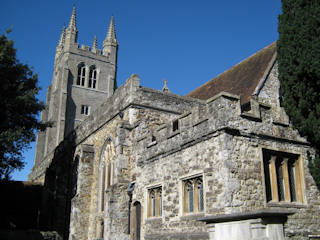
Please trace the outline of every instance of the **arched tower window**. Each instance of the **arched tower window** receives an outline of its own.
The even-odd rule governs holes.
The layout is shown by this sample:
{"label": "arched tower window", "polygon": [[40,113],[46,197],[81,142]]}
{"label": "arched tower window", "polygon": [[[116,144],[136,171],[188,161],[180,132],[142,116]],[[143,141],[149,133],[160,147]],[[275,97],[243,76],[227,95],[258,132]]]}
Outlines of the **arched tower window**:
{"label": "arched tower window", "polygon": [[85,65],[83,64],[85,63],[81,63],[78,67],[77,85],[80,86],[85,86],[86,69]]}
{"label": "arched tower window", "polygon": [[89,78],[88,87],[90,88],[94,88],[95,90],[97,83],[97,70],[95,66],[91,66],[93,67],[90,67]]}

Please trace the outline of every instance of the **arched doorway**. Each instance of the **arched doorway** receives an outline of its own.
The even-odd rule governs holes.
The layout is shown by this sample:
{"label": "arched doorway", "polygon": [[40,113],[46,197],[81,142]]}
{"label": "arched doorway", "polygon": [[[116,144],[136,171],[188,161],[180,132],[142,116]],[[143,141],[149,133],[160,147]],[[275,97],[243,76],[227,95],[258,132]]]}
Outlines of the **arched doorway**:
{"label": "arched doorway", "polygon": [[140,240],[141,230],[141,203],[138,201],[136,201],[133,205],[131,217],[131,227],[130,225],[131,230],[130,239],[133,240]]}

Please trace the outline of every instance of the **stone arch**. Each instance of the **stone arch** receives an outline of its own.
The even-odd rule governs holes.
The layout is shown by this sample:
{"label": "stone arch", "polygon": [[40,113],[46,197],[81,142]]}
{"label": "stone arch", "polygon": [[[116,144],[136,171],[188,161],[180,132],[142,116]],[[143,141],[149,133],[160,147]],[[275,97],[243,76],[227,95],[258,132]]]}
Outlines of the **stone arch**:
{"label": "stone arch", "polygon": [[105,229],[105,224],[104,217],[108,211],[108,205],[106,200],[107,196],[106,193],[108,190],[108,188],[114,184],[114,165],[115,151],[114,142],[109,136],[103,145],[99,159],[98,166],[98,190],[97,194],[98,198],[97,205],[97,216],[99,220],[96,225],[97,227],[96,236],[99,238],[103,238],[104,233]]}

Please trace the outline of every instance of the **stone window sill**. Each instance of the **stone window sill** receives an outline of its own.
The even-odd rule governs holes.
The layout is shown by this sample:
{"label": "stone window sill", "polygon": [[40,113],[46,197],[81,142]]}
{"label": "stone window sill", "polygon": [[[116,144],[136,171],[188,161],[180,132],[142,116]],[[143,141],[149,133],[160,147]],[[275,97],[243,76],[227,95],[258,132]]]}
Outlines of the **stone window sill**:
{"label": "stone window sill", "polygon": [[157,141],[154,141],[150,143],[147,145],[147,148],[149,148],[155,145],[157,145]]}
{"label": "stone window sill", "polygon": [[162,222],[162,216],[158,216],[156,217],[149,217],[146,219],[146,223],[151,222],[149,223],[154,222]]}
{"label": "stone window sill", "polygon": [[308,235],[308,239],[312,240],[312,239],[316,240],[320,239],[320,235]]}
{"label": "stone window sill", "polygon": [[97,89],[98,88],[90,88],[85,86],[75,85],[75,84],[71,86],[82,89],[89,90],[94,92],[103,93],[108,93],[106,91],[102,91]]}
{"label": "stone window sill", "polygon": [[177,130],[173,132],[166,138],[168,139],[172,138],[177,135],[180,134],[180,130]]}
{"label": "stone window sill", "polygon": [[198,212],[196,213],[186,213],[182,216],[179,218],[182,220],[199,220],[197,219],[205,216],[205,213],[203,212]]}
{"label": "stone window sill", "polygon": [[267,206],[270,207],[277,207],[294,208],[306,208],[307,206],[306,204],[298,202],[267,202]]}

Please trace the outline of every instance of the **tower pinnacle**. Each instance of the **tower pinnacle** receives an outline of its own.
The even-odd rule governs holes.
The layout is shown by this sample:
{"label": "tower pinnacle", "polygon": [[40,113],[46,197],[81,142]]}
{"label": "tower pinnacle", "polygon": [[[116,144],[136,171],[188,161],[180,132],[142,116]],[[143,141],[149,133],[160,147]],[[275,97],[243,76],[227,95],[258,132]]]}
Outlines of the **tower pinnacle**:
{"label": "tower pinnacle", "polygon": [[76,9],[74,5],[72,12],[72,13],[69,24],[66,30],[65,38],[66,46],[70,46],[76,43],[77,39],[78,31],[76,25]]}
{"label": "tower pinnacle", "polygon": [[95,34],[94,39],[92,45],[92,52],[95,52],[96,53],[98,48],[96,35]]}
{"label": "tower pinnacle", "polygon": [[162,91],[165,92],[170,93],[170,91],[167,85],[167,80],[164,79],[163,81],[164,83],[164,87],[163,85]]}
{"label": "tower pinnacle", "polygon": [[112,15],[110,22],[107,35],[104,41],[105,42],[106,42],[117,45],[117,43],[115,31],[114,21],[114,17]]}
{"label": "tower pinnacle", "polygon": [[72,14],[70,20],[68,28],[68,30],[71,30],[76,32],[77,31],[76,24],[76,9],[74,5],[73,7]]}
{"label": "tower pinnacle", "polygon": [[118,42],[116,39],[115,29],[114,22],[114,18],[112,15],[110,22],[107,35],[104,41],[103,42],[103,55],[105,56],[109,56],[111,62],[116,63],[117,52]]}
{"label": "tower pinnacle", "polygon": [[65,24],[62,29],[61,36],[60,34],[59,44],[57,45],[62,46],[63,45],[65,41],[65,37],[66,31]]}

